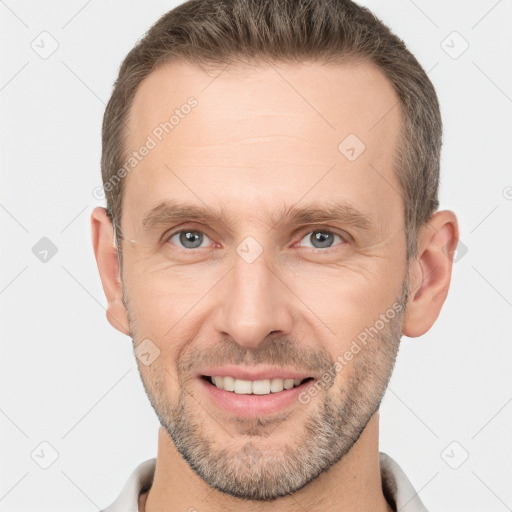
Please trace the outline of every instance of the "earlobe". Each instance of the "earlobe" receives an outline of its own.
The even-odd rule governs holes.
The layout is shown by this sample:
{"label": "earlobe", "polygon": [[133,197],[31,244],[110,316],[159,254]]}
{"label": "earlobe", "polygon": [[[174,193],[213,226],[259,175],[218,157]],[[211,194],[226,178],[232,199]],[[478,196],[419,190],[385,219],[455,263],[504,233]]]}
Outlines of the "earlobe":
{"label": "earlobe", "polygon": [[418,235],[418,255],[411,265],[410,270],[410,281],[409,298],[402,330],[403,334],[410,337],[421,336],[430,329],[438,317],[447,296],[450,284],[454,253],[456,249],[459,236],[458,224],[455,214],[450,210],[436,212],[426,224],[420,228]]}
{"label": "earlobe", "polygon": [[96,207],[91,214],[91,226],[93,247],[102,285],[107,301],[107,309],[106,313],[107,319],[112,326],[124,334],[129,335],[129,324],[127,312],[123,302],[122,284],[120,276],[117,249],[114,244],[114,238],[113,227],[105,208],[100,207]]}

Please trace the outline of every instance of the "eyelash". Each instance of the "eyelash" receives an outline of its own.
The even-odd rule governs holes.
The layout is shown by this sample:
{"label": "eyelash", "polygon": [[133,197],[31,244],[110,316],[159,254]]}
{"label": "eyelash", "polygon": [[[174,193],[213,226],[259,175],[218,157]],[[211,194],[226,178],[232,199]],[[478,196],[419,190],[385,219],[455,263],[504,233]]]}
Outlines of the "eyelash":
{"label": "eyelash", "polygon": [[[348,242],[349,237],[327,228],[321,227],[309,227],[308,230],[299,233],[300,237],[298,241],[299,242],[307,235],[317,232],[321,232],[325,234],[332,234],[339,237],[344,242],[333,246],[324,248],[306,247],[301,248],[306,248],[316,253],[326,253],[339,247],[345,246]],[[192,228],[182,228],[179,230],[175,231],[170,234],[163,237],[163,244],[169,243],[170,239],[176,235],[186,232],[195,232],[203,234],[210,238],[204,231]],[[189,249],[172,244],[180,250],[189,253],[206,249],[209,247],[202,247]]]}

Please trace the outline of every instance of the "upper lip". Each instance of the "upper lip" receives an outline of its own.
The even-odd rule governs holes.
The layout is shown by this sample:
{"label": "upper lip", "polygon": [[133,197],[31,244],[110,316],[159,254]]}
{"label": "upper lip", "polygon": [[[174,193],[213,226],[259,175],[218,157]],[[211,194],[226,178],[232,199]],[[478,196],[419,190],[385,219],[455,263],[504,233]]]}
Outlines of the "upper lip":
{"label": "upper lip", "polygon": [[230,376],[236,379],[249,380],[261,380],[278,378],[285,379],[304,379],[314,376],[309,373],[299,371],[289,370],[278,367],[256,367],[252,368],[232,365],[232,366],[214,367],[197,371],[197,376]]}

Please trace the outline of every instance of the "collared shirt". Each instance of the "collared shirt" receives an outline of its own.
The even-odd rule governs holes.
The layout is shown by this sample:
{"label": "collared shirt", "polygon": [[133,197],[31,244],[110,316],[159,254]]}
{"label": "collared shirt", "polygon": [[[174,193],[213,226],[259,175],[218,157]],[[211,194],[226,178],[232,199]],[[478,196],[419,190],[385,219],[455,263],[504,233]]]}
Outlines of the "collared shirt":
{"label": "collared shirt", "polygon": [[[387,454],[379,452],[382,485],[384,495],[395,512],[428,512],[401,467]],[[138,503],[139,495],[149,489],[152,485],[157,459],[153,458],[139,464],[131,474],[118,498],[102,512],[139,512]]]}

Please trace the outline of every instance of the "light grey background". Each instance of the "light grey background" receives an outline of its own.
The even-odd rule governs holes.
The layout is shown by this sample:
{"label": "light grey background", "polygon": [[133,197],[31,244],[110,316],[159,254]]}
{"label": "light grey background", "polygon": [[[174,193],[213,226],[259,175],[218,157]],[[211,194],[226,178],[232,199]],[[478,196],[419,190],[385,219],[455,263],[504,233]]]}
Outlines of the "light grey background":
{"label": "light grey background", "polygon": [[[3,232],[0,271],[1,356],[0,361],[0,511],[96,511],[115,499],[135,465],[156,455],[158,423],[140,382],[129,338],[115,331],[106,321],[104,298],[91,246],[89,215],[94,206],[104,204],[92,194],[100,184],[100,129],[104,107],[122,59],[136,41],[160,15],[174,7],[178,2],[132,2],[88,0],[34,2],[0,1],[0,35],[3,52],[0,74],[1,140],[0,220]],[[448,299],[435,326],[421,338],[404,337],[397,365],[381,410],[381,450],[397,459],[431,511],[512,511],[512,236],[512,175],[511,171],[512,115],[512,0],[363,1],[406,42],[428,72],[439,94],[445,126],[440,209],[453,209],[460,220],[461,240]],[[56,255],[40,253],[44,236],[58,249]]]}

